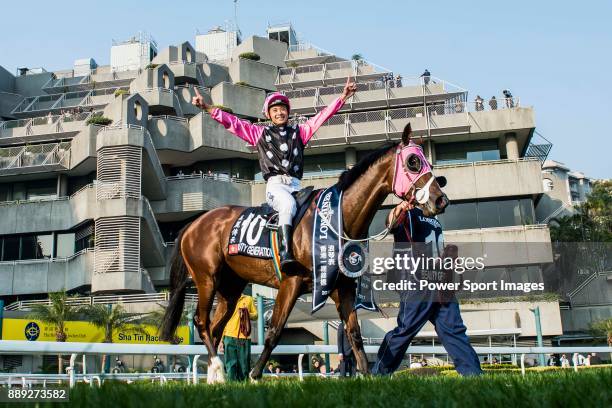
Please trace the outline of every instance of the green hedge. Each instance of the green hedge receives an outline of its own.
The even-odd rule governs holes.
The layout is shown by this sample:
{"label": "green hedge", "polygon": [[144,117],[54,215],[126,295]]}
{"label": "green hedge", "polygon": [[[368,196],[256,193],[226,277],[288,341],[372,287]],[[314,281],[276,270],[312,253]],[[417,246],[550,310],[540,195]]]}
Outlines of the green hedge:
{"label": "green hedge", "polygon": [[105,117],[101,115],[96,115],[91,117],[86,121],[87,126],[88,125],[92,124],[97,125],[101,125],[105,126],[109,125],[113,122],[112,119]]}
{"label": "green hedge", "polygon": [[116,97],[122,95],[131,93],[127,90],[123,89],[117,89],[116,91],[115,89],[114,96]]}
{"label": "green hedge", "polygon": [[255,61],[259,61],[260,59],[260,55],[254,52],[245,52],[240,54],[239,53],[239,58],[247,59]]}

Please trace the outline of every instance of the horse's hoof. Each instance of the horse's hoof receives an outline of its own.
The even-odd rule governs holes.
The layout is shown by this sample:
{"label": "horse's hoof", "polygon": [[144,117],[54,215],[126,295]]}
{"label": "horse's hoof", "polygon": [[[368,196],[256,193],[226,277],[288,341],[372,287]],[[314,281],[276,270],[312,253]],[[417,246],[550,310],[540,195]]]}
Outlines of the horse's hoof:
{"label": "horse's hoof", "polygon": [[261,374],[257,375],[256,376],[252,370],[249,374],[249,379],[251,383],[258,383],[261,379]]}

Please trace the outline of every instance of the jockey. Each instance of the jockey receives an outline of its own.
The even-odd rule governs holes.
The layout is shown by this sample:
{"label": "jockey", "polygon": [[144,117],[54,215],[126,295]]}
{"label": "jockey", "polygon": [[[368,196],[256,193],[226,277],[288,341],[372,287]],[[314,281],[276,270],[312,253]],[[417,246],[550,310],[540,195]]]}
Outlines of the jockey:
{"label": "jockey", "polygon": [[260,168],[266,182],[266,201],[278,214],[281,268],[286,272],[291,264],[295,262],[292,249],[292,220],[297,211],[296,203],[292,193],[300,190],[300,181],[303,175],[303,149],[321,125],[337,112],[356,91],[356,85],[347,79],[342,95],[333,101],[330,105],[302,124],[289,126],[288,122],[290,110],[289,98],[278,92],[268,95],[265,100],[262,113],[273,123],[268,126],[257,126],[246,120],[240,119],[233,115],[205,103],[197,88],[194,88],[196,95],[192,100],[192,104],[205,110],[229,131],[253,146],[257,147]]}

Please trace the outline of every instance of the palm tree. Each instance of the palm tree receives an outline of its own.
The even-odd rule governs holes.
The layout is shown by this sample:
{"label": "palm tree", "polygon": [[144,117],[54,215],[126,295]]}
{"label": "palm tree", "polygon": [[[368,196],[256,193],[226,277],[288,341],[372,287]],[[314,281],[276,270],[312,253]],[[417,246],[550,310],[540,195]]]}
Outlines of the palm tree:
{"label": "palm tree", "polygon": [[[59,292],[54,292],[49,294],[49,300],[50,304],[37,304],[32,306],[31,311],[28,315],[28,318],[41,321],[46,324],[53,325],[55,328],[56,342],[64,342],[68,339],[65,330],[65,323],[76,318],[78,314],[78,308],[68,303],[68,296],[64,290]],[[59,374],[63,374],[63,361],[61,353],[58,357],[58,370]]]}
{"label": "palm tree", "polygon": [[355,61],[359,61],[363,60],[363,56],[359,53],[357,53],[352,55],[351,59]]}
{"label": "palm tree", "polygon": [[[134,315],[129,313],[120,305],[113,307],[108,307],[111,305],[97,304],[85,306],[79,310],[84,314],[93,325],[104,330],[104,343],[113,343],[113,335],[116,331],[127,329],[129,324],[135,324],[137,319]],[[144,331],[137,326],[129,328],[133,331],[142,332]],[[107,355],[103,355],[102,360],[102,367],[104,368],[106,363]]]}

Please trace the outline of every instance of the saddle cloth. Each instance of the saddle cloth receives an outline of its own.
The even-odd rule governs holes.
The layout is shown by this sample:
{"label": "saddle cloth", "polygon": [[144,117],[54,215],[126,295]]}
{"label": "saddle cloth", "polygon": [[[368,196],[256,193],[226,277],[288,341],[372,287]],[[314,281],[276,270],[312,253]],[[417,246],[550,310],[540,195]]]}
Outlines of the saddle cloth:
{"label": "saddle cloth", "polygon": [[[230,237],[228,243],[228,253],[231,255],[240,255],[254,257],[264,259],[272,259],[273,255],[271,247],[270,236],[270,230],[276,230],[277,226],[275,223],[278,218],[278,214],[272,207],[266,204],[256,207],[247,207],[241,214],[235,222],[230,233]],[[309,206],[310,203],[319,190],[314,190],[313,186],[308,186],[293,194],[297,205],[297,211],[292,223],[295,229],[300,222]]]}

